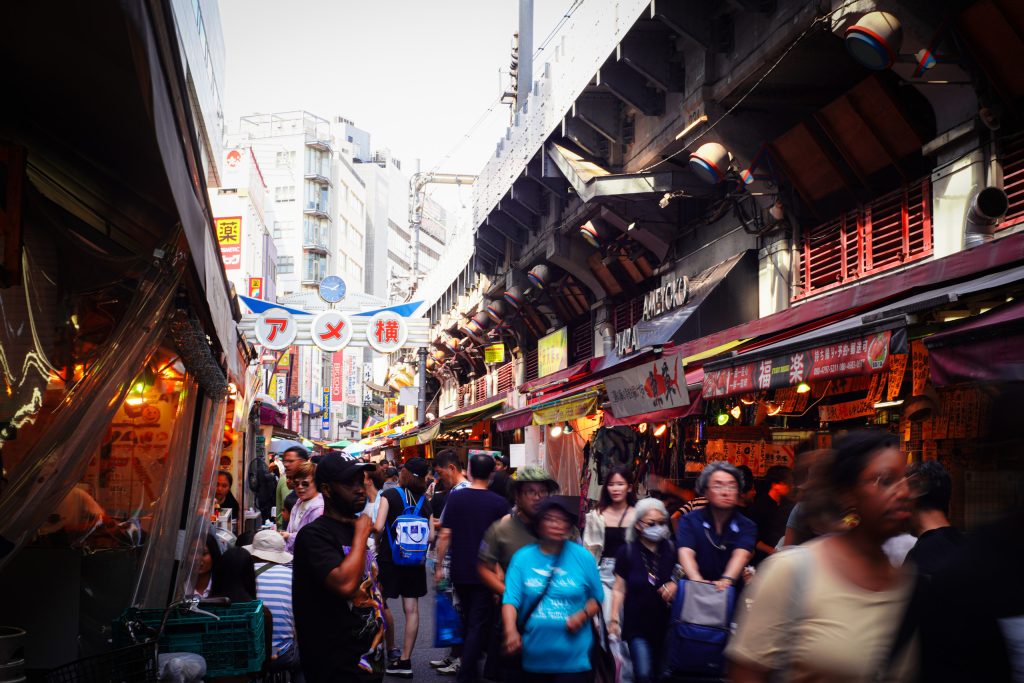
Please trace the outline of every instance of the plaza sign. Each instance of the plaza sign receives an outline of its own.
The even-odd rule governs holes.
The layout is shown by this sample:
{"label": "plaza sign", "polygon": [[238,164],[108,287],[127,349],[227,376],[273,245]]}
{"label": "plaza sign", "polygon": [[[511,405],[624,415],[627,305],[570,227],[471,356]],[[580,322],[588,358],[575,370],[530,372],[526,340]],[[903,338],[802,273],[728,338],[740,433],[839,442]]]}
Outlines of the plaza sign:
{"label": "plaza sign", "polygon": [[[673,276],[663,280],[662,285],[644,295],[642,321],[649,321],[685,305],[689,298],[689,278],[685,276]],[[615,339],[616,355],[623,356],[638,350],[638,338],[637,327],[634,325],[617,333]]]}

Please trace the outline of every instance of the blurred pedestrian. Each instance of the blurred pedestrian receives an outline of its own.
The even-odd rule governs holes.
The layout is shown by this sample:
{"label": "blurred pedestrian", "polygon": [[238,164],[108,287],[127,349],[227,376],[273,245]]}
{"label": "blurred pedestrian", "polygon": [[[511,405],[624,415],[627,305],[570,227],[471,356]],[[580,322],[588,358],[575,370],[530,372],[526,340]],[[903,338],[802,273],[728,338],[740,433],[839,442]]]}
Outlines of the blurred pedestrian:
{"label": "blurred pedestrian", "polygon": [[489,490],[507,499],[510,497],[511,473],[508,456],[500,455],[495,458],[495,469],[488,487]]}
{"label": "blurred pedestrian", "polygon": [[757,525],[757,539],[753,561],[755,567],[765,558],[774,553],[779,542],[785,535],[786,525],[793,506],[789,499],[793,484],[792,472],[788,467],[777,465],[768,468],[764,478],[762,492],[755,496],[753,503],[743,513]]}
{"label": "blurred pedestrian", "polygon": [[373,466],[335,456],[325,456],[315,474],[315,482],[324,500],[326,513],[301,529],[296,538],[293,565],[292,601],[302,670],[308,683],[333,683],[341,681],[378,682],[383,678],[385,659],[382,601],[377,580],[377,568],[367,552],[367,542],[373,527],[372,520],[360,513],[365,507],[364,473]]}
{"label": "blurred pedestrian", "polygon": [[612,615],[622,614],[622,622],[615,616],[608,623],[609,634],[620,638],[628,645],[636,683],[652,683],[662,669],[664,643],[670,620],[670,608],[678,587],[672,578],[677,556],[668,523],[668,513],[662,501],[652,498],[640,499],[635,508],[635,522],[627,531],[626,544],[619,549],[616,559],[612,607]]}
{"label": "blurred pedestrian", "polygon": [[[211,586],[209,598],[228,598],[232,605],[257,601],[257,589],[253,558],[245,548],[235,547],[225,551],[218,564],[218,570]],[[262,663],[262,669],[265,673],[271,665],[273,649],[273,616],[266,604],[262,606],[264,626],[263,634],[264,644],[264,659]],[[241,683],[250,679],[246,677],[224,679],[224,683]]]}
{"label": "blurred pedestrian", "polygon": [[723,461],[716,461],[706,465],[696,483],[697,494],[707,498],[708,504],[681,518],[677,526],[676,538],[678,550],[678,560],[688,580],[713,582],[719,591],[731,586],[742,586],[742,571],[752,557],[757,535],[756,525],[737,510],[738,495],[743,486],[742,475],[735,466]]}
{"label": "blurred pedestrian", "polygon": [[389,463],[389,466],[386,468],[384,481],[381,490],[384,491],[399,487],[399,470]]}
{"label": "blurred pedestrian", "polygon": [[538,504],[534,524],[538,542],[524,547],[513,556],[508,572],[502,610],[506,653],[522,652],[522,680],[549,683],[582,683],[591,679],[590,652],[594,637],[589,622],[600,611],[604,591],[599,573],[590,553],[582,546],[569,540],[572,529],[578,522],[578,511],[559,498],[550,496]]}
{"label": "blurred pedestrian", "polygon": [[745,597],[750,611],[738,610],[739,629],[726,649],[732,663],[731,676],[735,683],[765,682],[783,677],[792,681],[849,683],[916,680],[914,659],[904,624],[914,582],[910,573],[892,566],[882,547],[884,542],[907,527],[912,509],[905,469],[905,457],[898,448],[898,438],[884,431],[852,431],[836,439],[833,459],[825,471],[821,494],[839,502],[843,509],[843,531],[776,555],[764,562]]}
{"label": "blurred pedestrian", "polygon": [[315,484],[315,474],[316,466],[310,461],[297,464],[293,469],[293,474],[288,477],[297,496],[298,501],[290,512],[286,531],[281,533],[285,540],[287,550],[291,552],[294,548],[295,536],[301,529],[322,515],[324,511],[324,501]]}
{"label": "blurred pedestrian", "polygon": [[[452,493],[445,504],[440,533],[437,543],[437,555],[442,558],[450,548],[450,578],[462,610],[464,629],[461,659],[457,681],[469,683],[479,680],[479,661],[486,650],[490,634],[494,627],[495,604],[489,588],[483,584],[477,569],[477,557],[485,532],[508,512],[508,499],[487,490],[495,462],[491,456],[477,453],[469,458],[469,470],[471,482],[469,487]],[[442,567],[439,563],[435,569],[435,581],[441,583],[443,576]]]}

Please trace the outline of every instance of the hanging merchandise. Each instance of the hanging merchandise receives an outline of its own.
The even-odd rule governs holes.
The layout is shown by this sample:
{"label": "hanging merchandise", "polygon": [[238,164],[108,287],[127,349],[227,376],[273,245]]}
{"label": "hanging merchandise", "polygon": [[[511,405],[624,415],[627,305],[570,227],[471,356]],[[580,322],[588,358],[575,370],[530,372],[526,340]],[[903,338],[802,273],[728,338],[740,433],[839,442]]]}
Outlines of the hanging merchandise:
{"label": "hanging merchandise", "polygon": [[594,438],[593,449],[597,465],[598,483],[603,485],[605,475],[612,467],[621,466],[631,470],[633,457],[637,450],[637,435],[630,427],[601,427]]}

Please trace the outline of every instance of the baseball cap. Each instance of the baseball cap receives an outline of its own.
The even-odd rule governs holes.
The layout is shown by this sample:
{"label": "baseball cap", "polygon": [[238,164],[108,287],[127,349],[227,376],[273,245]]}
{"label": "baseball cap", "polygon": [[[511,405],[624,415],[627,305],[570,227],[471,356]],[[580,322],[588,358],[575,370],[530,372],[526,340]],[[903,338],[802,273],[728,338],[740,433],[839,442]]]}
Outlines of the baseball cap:
{"label": "baseball cap", "polygon": [[426,460],[421,457],[413,457],[404,463],[403,467],[411,472],[410,473],[418,477],[425,477],[429,470],[429,466]]}
{"label": "baseball cap", "polygon": [[280,564],[286,564],[292,561],[293,555],[286,551],[285,540],[275,529],[265,529],[255,534],[252,545],[243,546],[250,554],[257,558]]}
{"label": "baseball cap", "polygon": [[347,459],[337,454],[331,453],[322,457],[316,468],[315,475],[315,480],[318,487],[324,484],[334,482],[345,483],[350,481],[360,473],[370,470],[375,469],[374,465],[367,463],[362,463],[352,459]]}

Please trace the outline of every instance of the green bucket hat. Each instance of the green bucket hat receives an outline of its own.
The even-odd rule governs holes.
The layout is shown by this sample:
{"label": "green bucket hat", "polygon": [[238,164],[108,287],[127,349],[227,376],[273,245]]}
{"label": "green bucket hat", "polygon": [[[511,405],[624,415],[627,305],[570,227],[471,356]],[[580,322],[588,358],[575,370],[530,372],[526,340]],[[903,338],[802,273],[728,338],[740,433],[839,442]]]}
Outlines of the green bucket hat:
{"label": "green bucket hat", "polygon": [[518,470],[513,481],[514,486],[517,487],[521,484],[530,483],[545,483],[550,493],[558,491],[560,487],[550,474],[544,467],[537,465],[531,465]]}

